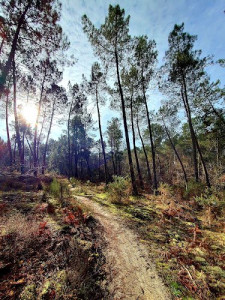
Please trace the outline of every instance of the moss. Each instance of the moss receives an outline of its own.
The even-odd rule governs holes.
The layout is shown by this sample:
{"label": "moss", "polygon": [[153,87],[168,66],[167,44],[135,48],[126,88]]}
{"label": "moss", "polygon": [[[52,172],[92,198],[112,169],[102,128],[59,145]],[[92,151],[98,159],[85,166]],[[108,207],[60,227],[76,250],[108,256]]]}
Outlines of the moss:
{"label": "moss", "polygon": [[96,197],[104,200],[108,197],[107,193],[100,193],[96,195]]}
{"label": "moss", "polygon": [[83,249],[81,250],[88,251],[92,248],[92,243],[88,241],[79,239],[76,239],[76,242],[78,242],[78,245]]}
{"label": "moss", "polygon": [[213,277],[217,279],[225,278],[225,271],[223,270],[218,266],[206,266],[204,269],[206,273],[210,275],[210,277]]}
{"label": "moss", "polygon": [[183,293],[181,292],[183,292],[183,288],[179,283],[175,282],[171,282],[170,285],[171,291],[173,295],[173,296],[177,297],[181,297]]}
{"label": "moss", "polygon": [[195,260],[196,262],[202,264],[202,265],[206,265],[208,263],[206,261],[203,257],[197,256],[196,255]]}
{"label": "moss", "polygon": [[63,288],[66,284],[67,280],[67,274],[65,270],[62,270],[58,272],[55,277],[55,281],[54,285],[55,289],[57,295],[60,296],[62,294]]}
{"label": "moss", "polygon": [[49,292],[53,289],[55,290],[57,298],[62,296],[63,289],[65,286],[67,282],[67,274],[65,270],[60,270],[50,279],[44,282],[43,287],[42,285],[41,291],[39,295],[38,299],[42,300],[47,299],[49,299]]}
{"label": "moss", "polygon": [[192,251],[193,254],[199,257],[206,257],[207,255],[207,253],[205,249],[202,249],[198,247],[195,247]]}
{"label": "moss", "polygon": [[41,289],[41,291],[38,298],[42,300],[43,299],[47,299],[48,295],[49,292],[52,286],[52,282],[50,280],[46,280],[43,285]]}
{"label": "moss", "polygon": [[23,300],[35,300],[36,298],[36,286],[33,284],[32,284],[25,286],[25,287],[20,295],[20,299]]}

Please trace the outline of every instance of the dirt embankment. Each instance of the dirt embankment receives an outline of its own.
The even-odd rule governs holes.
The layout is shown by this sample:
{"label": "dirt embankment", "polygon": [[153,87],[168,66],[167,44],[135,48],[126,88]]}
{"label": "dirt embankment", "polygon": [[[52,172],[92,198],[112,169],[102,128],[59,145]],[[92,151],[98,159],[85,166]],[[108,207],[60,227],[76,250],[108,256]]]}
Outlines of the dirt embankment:
{"label": "dirt embankment", "polygon": [[162,281],[157,274],[154,264],[150,261],[146,247],[140,242],[134,232],[127,228],[121,220],[93,201],[85,197],[80,196],[76,196],[77,200],[91,210],[96,219],[100,222],[104,229],[104,235],[107,242],[107,246],[104,254],[106,258],[105,268],[107,275],[107,285],[112,299],[127,299],[166,300],[172,299]]}

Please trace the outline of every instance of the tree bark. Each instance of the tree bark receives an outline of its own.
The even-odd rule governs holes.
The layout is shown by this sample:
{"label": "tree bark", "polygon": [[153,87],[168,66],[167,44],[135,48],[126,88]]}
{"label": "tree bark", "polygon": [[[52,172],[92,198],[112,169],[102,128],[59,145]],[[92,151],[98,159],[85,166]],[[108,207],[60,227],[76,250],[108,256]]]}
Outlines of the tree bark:
{"label": "tree bark", "polygon": [[187,186],[188,181],[187,176],[183,163],[177,150],[173,142],[168,129],[166,126],[163,116],[162,118],[163,122],[166,133],[172,147],[172,149],[173,149],[176,156],[181,166],[183,172],[184,178],[186,184]]}
{"label": "tree bark", "polygon": [[144,143],[140,130],[138,118],[138,115],[137,117],[137,126],[138,132],[142,145],[143,150],[145,157],[147,169],[148,174],[148,178],[150,186],[151,186],[152,182],[152,178],[151,173],[149,162],[146,149]]}
{"label": "tree bark", "polygon": [[156,165],[156,160],[155,149],[153,139],[151,124],[150,119],[148,107],[146,95],[143,81],[142,84],[142,85],[144,101],[146,112],[147,120],[148,124],[149,134],[151,149],[152,156],[153,170],[153,187],[156,192],[157,192],[158,186],[157,178]]}
{"label": "tree bark", "polygon": [[69,113],[68,119],[67,122],[67,134],[68,150],[68,174],[69,178],[71,177],[72,173],[72,161],[71,152],[70,135],[70,121],[72,110],[73,102],[71,102]]}
{"label": "tree bark", "polygon": [[13,94],[14,110],[15,124],[16,138],[18,146],[19,155],[20,163],[20,170],[21,174],[23,174],[25,173],[24,166],[24,161],[22,153],[22,147],[20,133],[19,128],[19,124],[17,110],[17,103],[16,86],[16,70],[14,58],[12,63],[13,65]]}
{"label": "tree bark", "polygon": [[7,144],[9,153],[10,163],[9,161],[10,166],[12,166],[13,158],[12,154],[12,150],[10,136],[9,128],[8,117],[8,113],[9,97],[9,93],[7,90],[6,101],[6,123],[7,139]]}
{"label": "tree bark", "polygon": [[55,104],[56,100],[54,100],[52,110],[50,122],[48,132],[47,134],[45,146],[43,156],[42,170],[42,174],[44,175],[46,167],[46,160],[48,145],[49,138],[51,131],[53,120],[55,109]]}
{"label": "tree bark", "polygon": [[[183,100],[187,115],[189,125],[192,139],[193,147],[194,145],[196,146],[195,151],[196,153],[196,147],[198,151],[201,159],[205,175],[206,183],[208,187],[211,187],[207,169],[204,158],[203,157],[201,149],[199,145],[198,140],[194,131],[194,129],[192,123],[191,112],[188,100],[187,90],[185,78],[183,73],[182,75],[183,85],[184,90],[182,92],[181,90]],[[198,181],[198,167],[196,163],[197,161],[197,154],[195,157],[196,161],[195,162],[195,174],[197,171],[197,176],[196,181]]]}
{"label": "tree bark", "polygon": [[136,144],[136,139],[134,125],[133,107],[133,96],[132,94],[130,101],[131,117],[132,132],[133,140],[133,146],[134,150],[135,158],[137,169],[139,181],[141,189],[144,189],[144,185],[142,176],[140,168],[139,161],[137,153]]}
{"label": "tree bark", "polygon": [[102,133],[101,120],[101,118],[99,106],[98,93],[98,89],[96,85],[96,102],[97,106],[98,120],[99,131],[101,143],[102,150],[104,161],[105,180],[105,183],[108,184],[108,179],[107,164],[105,151],[105,147]]}
{"label": "tree bark", "polygon": [[117,73],[117,80],[119,88],[119,94],[120,92],[122,111],[123,119],[125,135],[127,148],[129,165],[130,170],[131,182],[132,182],[133,194],[136,195],[138,194],[137,187],[136,185],[134,171],[132,159],[130,145],[128,129],[127,124],[126,113],[125,108],[125,104],[122,87],[121,84],[120,79],[119,64],[117,51],[115,48],[116,71]]}
{"label": "tree bark", "polygon": [[116,165],[114,157],[114,153],[113,149],[114,151],[113,146],[113,142],[111,138],[111,144],[110,142],[111,146],[111,156],[112,158],[113,170],[115,176],[117,172],[116,169]]}
{"label": "tree bark", "polygon": [[34,141],[33,150],[34,168],[34,176],[37,176],[38,172],[37,167],[38,169],[38,165],[37,148],[37,135],[38,123],[40,115],[41,107],[42,103],[42,99],[44,90],[44,86],[46,75],[46,68],[44,74],[44,75],[41,87],[40,99],[39,100],[38,107],[38,111],[35,124]]}

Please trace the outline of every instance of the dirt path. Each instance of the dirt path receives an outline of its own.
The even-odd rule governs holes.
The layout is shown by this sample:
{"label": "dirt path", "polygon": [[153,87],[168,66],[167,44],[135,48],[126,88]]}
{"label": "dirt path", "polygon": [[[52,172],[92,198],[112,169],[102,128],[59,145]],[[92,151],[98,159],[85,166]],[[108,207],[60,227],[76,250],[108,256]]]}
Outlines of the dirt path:
{"label": "dirt path", "polygon": [[120,219],[98,204],[88,198],[80,196],[76,196],[77,200],[91,210],[96,219],[100,222],[104,229],[104,233],[107,244],[105,251],[106,263],[106,272],[108,276],[109,289],[112,299],[131,299],[140,300],[144,299],[149,300],[167,300],[171,299],[169,294],[161,279],[159,277],[154,266],[148,257],[148,252],[145,246],[139,242],[137,236],[129,229],[128,229]]}

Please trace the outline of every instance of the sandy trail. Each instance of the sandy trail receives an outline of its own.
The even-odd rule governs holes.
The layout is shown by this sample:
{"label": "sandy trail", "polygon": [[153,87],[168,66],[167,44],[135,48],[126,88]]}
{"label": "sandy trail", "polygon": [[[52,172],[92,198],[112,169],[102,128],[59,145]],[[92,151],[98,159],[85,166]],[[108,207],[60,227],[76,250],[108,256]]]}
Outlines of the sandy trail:
{"label": "sandy trail", "polygon": [[134,232],[127,228],[119,217],[115,216],[106,209],[95,202],[83,196],[76,196],[77,200],[93,212],[94,217],[100,222],[103,227],[105,237],[107,244],[104,254],[106,258],[106,266],[105,264],[109,291],[111,295],[111,299],[152,300],[169,300],[171,297],[162,281],[157,274],[154,264],[152,264],[148,256],[148,251],[144,245],[139,242],[137,237]]}

